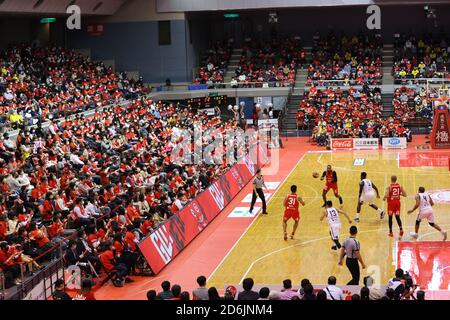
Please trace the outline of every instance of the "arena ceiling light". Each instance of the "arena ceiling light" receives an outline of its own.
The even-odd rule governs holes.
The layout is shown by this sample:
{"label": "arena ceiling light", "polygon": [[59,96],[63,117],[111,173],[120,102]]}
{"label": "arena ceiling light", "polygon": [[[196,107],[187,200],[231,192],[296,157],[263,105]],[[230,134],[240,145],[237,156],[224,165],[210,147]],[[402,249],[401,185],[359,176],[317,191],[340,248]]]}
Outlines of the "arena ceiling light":
{"label": "arena ceiling light", "polygon": [[224,18],[232,19],[233,18],[239,18],[240,16],[240,14],[238,13],[226,13],[225,15],[224,13]]}
{"label": "arena ceiling light", "polygon": [[51,23],[56,22],[56,18],[50,17],[46,17],[48,18],[42,18],[40,19],[40,23]]}

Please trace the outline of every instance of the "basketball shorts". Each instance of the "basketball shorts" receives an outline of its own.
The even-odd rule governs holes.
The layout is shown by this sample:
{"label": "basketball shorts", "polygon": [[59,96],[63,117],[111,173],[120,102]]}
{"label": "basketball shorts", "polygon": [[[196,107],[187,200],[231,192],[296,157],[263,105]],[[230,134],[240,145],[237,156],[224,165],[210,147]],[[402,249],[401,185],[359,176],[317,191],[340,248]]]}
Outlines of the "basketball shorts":
{"label": "basketball shorts", "polygon": [[360,202],[363,203],[370,204],[368,205],[374,204],[376,197],[375,191],[370,193],[363,193],[360,198]]}
{"label": "basketball shorts", "polygon": [[339,238],[340,231],[341,227],[341,224],[330,224],[330,233],[332,240],[338,240]]}
{"label": "basketball shorts", "polygon": [[299,221],[299,211],[293,210],[285,210],[283,218],[284,221],[286,221],[290,219],[293,219],[295,221]]}
{"label": "basketball shorts", "polygon": [[334,193],[337,194],[338,194],[338,187],[337,183],[326,183],[325,187],[324,188],[325,191],[330,191],[328,190],[333,189]]}
{"label": "basketball shorts", "polygon": [[430,223],[434,223],[434,215],[432,210],[429,210],[425,211],[420,211],[417,218],[417,221],[420,221],[424,219],[428,219],[426,220]]}
{"label": "basketball shorts", "polygon": [[391,216],[396,215],[394,216],[399,216],[400,214],[400,210],[401,206],[400,202],[388,202],[388,215]]}

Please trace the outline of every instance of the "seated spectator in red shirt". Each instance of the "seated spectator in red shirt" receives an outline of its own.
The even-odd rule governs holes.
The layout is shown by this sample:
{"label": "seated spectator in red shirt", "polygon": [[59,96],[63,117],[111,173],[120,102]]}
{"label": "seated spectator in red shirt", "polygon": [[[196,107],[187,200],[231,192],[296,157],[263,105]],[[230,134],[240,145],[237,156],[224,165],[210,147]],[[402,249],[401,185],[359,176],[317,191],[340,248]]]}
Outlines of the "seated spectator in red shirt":
{"label": "seated spectator in red shirt", "polygon": [[110,273],[113,272],[115,273],[115,278],[113,281],[114,285],[119,287],[123,286],[124,281],[127,281],[128,277],[128,269],[126,265],[117,261],[117,257],[115,253],[115,246],[110,242],[108,242],[103,245],[104,249],[100,256],[100,260],[106,272]]}
{"label": "seated spectator in red shirt", "polygon": [[[13,279],[17,285],[22,282],[17,278],[21,275],[20,267],[18,263],[20,256],[20,252],[18,252],[14,246],[10,246],[7,242],[0,242],[0,269],[5,275],[5,279]],[[9,284],[4,284],[7,285]]]}
{"label": "seated spectator in red shirt", "polygon": [[29,230],[29,236],[30,240],[35,241],[37,247],[40,253],[46,252],[48,250],[52,247],[52,243],[51,245],[49,238],[47,236],[46,231],[44,226],[38,228],[37,224],[34,221],[30,223]]}

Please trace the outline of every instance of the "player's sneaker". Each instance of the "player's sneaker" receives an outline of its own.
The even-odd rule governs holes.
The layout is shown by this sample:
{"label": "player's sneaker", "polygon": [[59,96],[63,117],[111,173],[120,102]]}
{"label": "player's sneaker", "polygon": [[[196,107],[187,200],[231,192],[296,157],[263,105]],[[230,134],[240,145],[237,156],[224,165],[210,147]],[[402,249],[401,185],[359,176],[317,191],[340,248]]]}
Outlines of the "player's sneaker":
{"label": "player's sneaker", "polygon": [[418,235],[419,237],[418,233],[412,232],[410,232],[410,236],[415,239],[418,239]]}
{"label": "player's sneaker", "polygon": [[383,219],[385,215],[385,213],[383,210],[380,214],[380,219]]}
{"label": "player's sneaker", "polygon": [[290,237],[290,239],[294,239],[294,234],[291,234]]}
{"label": "player's sneaker", "polygon": [[268,214],[267,211],[261,213],[267,215]]}
{"label": "player's sneaker", "polygon": [[337,250],[337,246],[335,245],[330,248],[333,250]]}
{"label": "player's sneaker", "polygon": [[284,233],[284,240],[287,241],[288,239],[287,233]]}
{"label": "player's sneaker", "polygon": [[252,214],[253,209],[249,209],[249,213]]}
{"label": "player's sneaker", "polygon": [[447,231],[443,231],[445,232],[442,232],[443,237],[443,241],[446,241],[447,237]]}
{"label": "player's sneaker", "polygon": [[393,237],[393,232],[389,232],[388,235],[389,237]]}
{"label": "player's sneaker", "polygon": [[355,217],[354,221],[355,223],[359,223],[360,221],[361,220],[357,217]]}
{"label": "player's sneaker", "polygon": [[402,228],[399,233],[399,235],[401,238],[404,234],[404,232]]}

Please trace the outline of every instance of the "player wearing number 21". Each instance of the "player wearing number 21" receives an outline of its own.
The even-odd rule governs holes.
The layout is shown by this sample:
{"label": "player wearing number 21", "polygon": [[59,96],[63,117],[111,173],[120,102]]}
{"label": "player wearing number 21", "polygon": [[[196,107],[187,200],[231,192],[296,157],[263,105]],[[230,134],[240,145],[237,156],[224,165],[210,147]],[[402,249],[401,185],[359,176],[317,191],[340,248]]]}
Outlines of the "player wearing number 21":
{"label": "player wearing number 21", "polygon": [[395,216],[398,225],[400,230],[399,235],[400,240],[404,233],[402,226],[402,222],[400,218],[401,196],[406,197],[407,195],[405,191],[401,185],[397,182],[397,178],[394,174],[391,178],[391,183],[386,189],[385,195],[383,200],[387,201],[387,207],[389,220],[388,222],[389,228],[389,232],[388,236],[393,238],[392,224],[393,226],[393,216]]}

